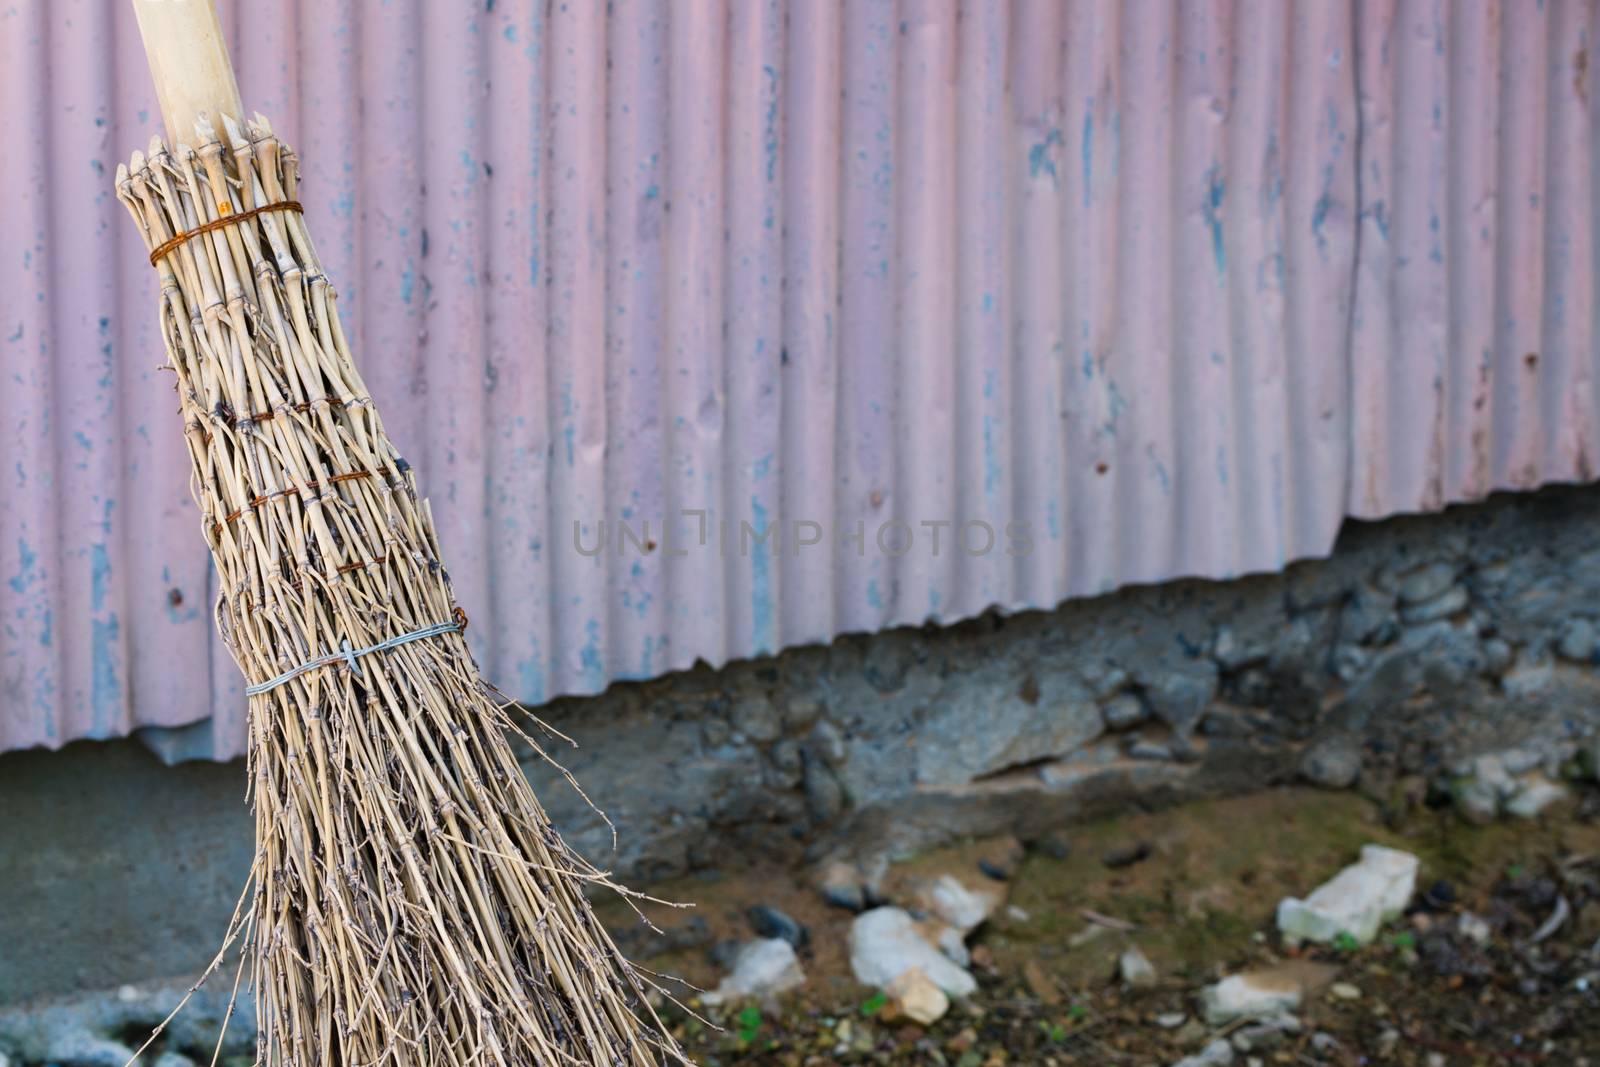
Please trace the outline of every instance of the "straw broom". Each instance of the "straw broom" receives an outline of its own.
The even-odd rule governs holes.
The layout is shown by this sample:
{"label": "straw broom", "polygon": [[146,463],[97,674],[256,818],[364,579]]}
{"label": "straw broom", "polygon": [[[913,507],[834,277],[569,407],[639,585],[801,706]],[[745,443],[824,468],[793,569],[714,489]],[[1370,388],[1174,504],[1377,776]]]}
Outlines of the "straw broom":
{"label": "straw broom", "polygon": [[383,426],[356,368],[296,198],[297,162],[261,116],[245,123],[212,0],[134,0],[169,136],[118,169],[117,190],[147,243],[160,284],[160,319],[193,465],[192,489],[220,580],[216,626],[249,683],[249,766],[257,839],[250,904],[229,932],[243,937],[259,1018],[258,1062],[266,1065],[647,1064],[687,1061],[645,1000],[646,982],[620,955],[583,898],[585,884],[610,882],[566,846],[547,821],[504,734],[515,726],[471,659],[427,504]]}

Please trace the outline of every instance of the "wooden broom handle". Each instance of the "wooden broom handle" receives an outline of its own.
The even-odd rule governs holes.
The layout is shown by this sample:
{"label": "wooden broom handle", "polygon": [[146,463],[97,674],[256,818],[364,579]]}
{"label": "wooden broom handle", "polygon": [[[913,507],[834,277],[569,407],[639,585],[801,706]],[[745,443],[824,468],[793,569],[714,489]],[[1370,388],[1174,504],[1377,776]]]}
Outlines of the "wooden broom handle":
{"label": "wooden broom handle", "polygon": [[214,0],[132,0],[170,143],[195,143],[195,126],[203,112],[210,118],[220,139],[223,134],[218,116],[225,114],[238,121],[244,118],[236,80],[226,47]]}

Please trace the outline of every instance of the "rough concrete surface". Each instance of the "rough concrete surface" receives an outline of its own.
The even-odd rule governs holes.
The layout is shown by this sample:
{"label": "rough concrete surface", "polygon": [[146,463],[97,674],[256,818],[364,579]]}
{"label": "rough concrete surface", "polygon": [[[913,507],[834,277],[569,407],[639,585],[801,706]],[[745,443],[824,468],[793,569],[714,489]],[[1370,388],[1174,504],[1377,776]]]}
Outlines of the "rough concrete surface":
{"label": "rough concrete surface", "polygon": [[[1336,787],[1384,776],[1412,776],[1471,797],[1476,755],[1511,752],[1507,775],[1554,774],[1595,739],[1600,681],[1594,670],[1600,586],[1600,487],[1511,495],[1434,515],[1347,526],[1331,559],[1229,582],[1181,581],[1067,603],[1055,611],[989,616],[961,625],[854,636],[716,670],[700,669],[541,707],[540,716],[579,745],[545,742],[617,826],[620,842],[551,766],[529,749],[524,763],[557,823],[596,863],[643,882],[714,866],[733,849],[856,862],[973,834],[1036,834],[1077,818],[1299,779]],[[0,757],[0,1000],[198,969],[219,937],[250,851],[240,766],[163,768],[121,743]]]}

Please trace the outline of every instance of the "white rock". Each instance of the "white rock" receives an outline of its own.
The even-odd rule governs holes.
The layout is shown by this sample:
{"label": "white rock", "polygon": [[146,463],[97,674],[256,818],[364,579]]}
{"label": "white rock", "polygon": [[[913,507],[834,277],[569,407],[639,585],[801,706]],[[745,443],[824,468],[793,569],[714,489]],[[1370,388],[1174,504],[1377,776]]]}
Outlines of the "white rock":
{"label": "white rock", "polygon": [[1174,1030],[1179,1028],[1188,1020],[1188,1016],[1182,1012],[1171,1012],[1158,1015],[1154,1018],[1155,1025],[1164,1030]]}
{"label": "white rock", "polygon": [[1119,959],[1119,977],[1129,987],[1147,987],[1157,982],[1157,973],[1153,965],[1141,950],[1135,946],[1131,946],[1122,953]]}
{"label": "white rock", "polygon": [[936,940],[936,945],[943,954],[959,966],[964,968],[970,965],[970,953],[960,932],[952,926],[945,925],[940,928]]}
{"label": "white rock", "polygon": [[716,990],[706,994],[704,998],[707,1003],[716,1004],[780,994],[804,984],[805,976],[791,944],[783,939],[772,938],[753,941],[741,947],[735,959],[731,973],[723,979]]}
{"label": "white rock", "polygon": [[1235,1053],[1228,1041],[1219,1039],[1210,1043],[1198,1053],[1176,1062],[1172,1067],[1230,1067],[1235,1061]]}
{"label": "white rock", "polygon": [[1348,982],[1339,982],[1332,985],[1329,990],[1330,994],[1336,999],[1348,1001],[1355,1001],[1360,999],[1362,995],[1360,988]]}
{"label": "white rock", "polygon": [[999,906],[1003,898],[999,891],[986,887],[974,889],[964,884],[953,876],[945,874],[922,886],[918,895],[926,909],[954,926],[964,936],[983,923]]}
{"label": "white rock", "polygon": [[1488,923],[1483,919],[1470,912],[1462,912],[1457,919],[1457,929],[1463,936],[1480,945],[1487,944],[1491,936],[1491,930]]}
{"label": "white rock", "polygon": [[1419,860],[1412,854],[1374,844],[1363,847],[1360,862],[1347,867],[1304,900],[1288,898],[1279,903],[1277,921],[1280,930],[1291,943],[1307,940],[1328,943],[1346,933],[1365,945],[1373,939],[1382,923],[1400,914],[1414,893]]}
{"label": "white rock", "polygon": [[972,975],[949,959],[921,935],[910,915],[901,908],[881,907],[859,914],[852,923],[850,933],[850,959],[853,972],[862,984],[882,988],[912,969],[920,967],[928,978],[951,996],[964,997],[976,992],[977,984]]}
{"label": "white rock", "polygon": [[45,1057],[46,1062],[69,1063],[77,1067],[124,1067],[132,1057],[133,1052],[121,1043],[100,1037],[84,1030],[71,1030],[54,1036],[50,1042]]}
{"label": "white rock", "polygon": [[1241,1018],[1273,1017],[1299,1008],[1303,995],[1301,985],[1291,977],[1279,973],[1263,972],[1230,976],[1202,991],[1200,1005],[1208,1023],[1215,1026]]}
{"label": "white rock", "polygon": [[1504,803],[1503,807],[1508,814],[1525,819],[1533,819],[1551,805],[1565,799],[1568,791],[1561,785],[1551,781],[1541,774],[1533,774],[1520,779],[1515,790]]}
{"label": "white rock", "polygon": [[890,999],[883,1010],[886,1021],[906,1019],[923,1026],[928,1026],[942,1018],[950,1009],[950,1001],[946,993],[919,968],[913,968],[892,981],[885,989]]}

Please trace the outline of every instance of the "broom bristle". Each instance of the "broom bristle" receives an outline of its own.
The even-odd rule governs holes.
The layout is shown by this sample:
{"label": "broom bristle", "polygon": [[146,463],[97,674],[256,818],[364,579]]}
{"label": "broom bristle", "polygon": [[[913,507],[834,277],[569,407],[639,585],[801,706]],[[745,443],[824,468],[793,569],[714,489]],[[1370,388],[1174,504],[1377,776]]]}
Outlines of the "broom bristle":
{"label": "broom bristle", "polygon": [[253,689],[292,673],[250,699],[249,765],[257,832],[252,904],[240,920],[258,1008],[261,1064],[647,1064],[687,1061],[647,1002],[647,983],[620,955],[584,900],[585,884],[610,882],[557,836],[525,779],[505,732],[514,724],[478,673],[462,634],[429,513],[355,370],[327,283],[294,200],[295,159],[259,117],[243,131],[228,121],[226,146],[201,122],[194,147],[157,144],[119,173],[118,191],[145,237],[161,282],[161,319],[193,464],[193,492],[220,578],[216,625]]}

